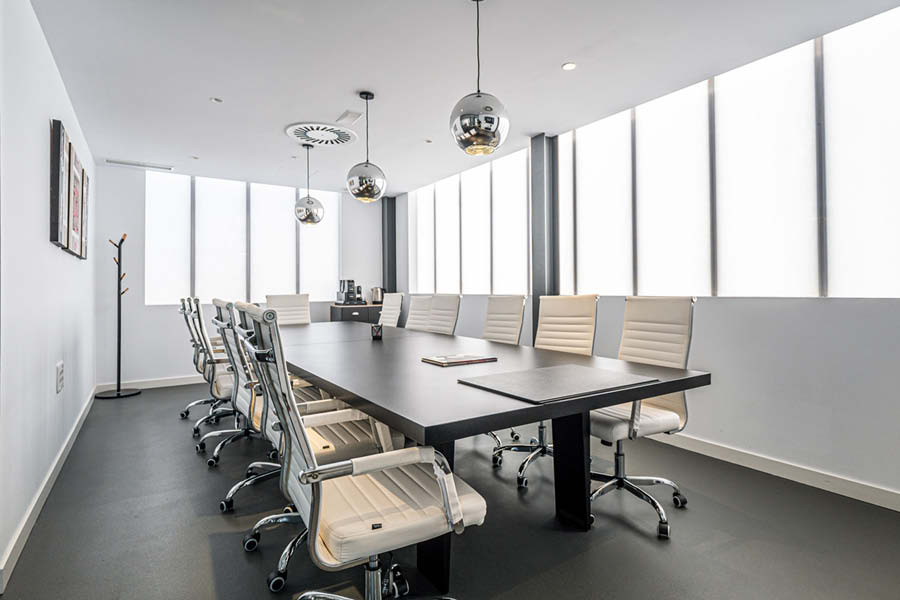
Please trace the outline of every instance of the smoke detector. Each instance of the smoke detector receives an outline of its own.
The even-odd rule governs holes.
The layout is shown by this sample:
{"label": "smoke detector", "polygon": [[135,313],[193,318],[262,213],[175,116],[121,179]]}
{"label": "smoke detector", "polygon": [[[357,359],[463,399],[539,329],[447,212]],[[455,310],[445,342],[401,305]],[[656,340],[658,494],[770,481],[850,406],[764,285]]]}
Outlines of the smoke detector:
{"label": "smoke detector", "polygon": [[317,147],[331,147],[348,144],[356,141],[357,137],[356,133],[350,129],[339,125],[324,123],[301,122],[292,124],[285,128],[286,135],[300,144],[310,144]]}

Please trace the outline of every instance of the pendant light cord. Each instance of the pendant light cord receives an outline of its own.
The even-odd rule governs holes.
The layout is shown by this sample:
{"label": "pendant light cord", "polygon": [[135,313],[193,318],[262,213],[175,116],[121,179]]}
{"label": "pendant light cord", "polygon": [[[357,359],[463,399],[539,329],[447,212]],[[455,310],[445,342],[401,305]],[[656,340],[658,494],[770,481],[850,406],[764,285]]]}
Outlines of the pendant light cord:
{"label": "pendant light cord", "polygon": [[366,163],[370,162],[369,161],[369,101],[367,97],[365,101],[366,103]]}
{"label": "pendant light cord", "polygon": [[476,87],[477,93],[481,93],[480,84],[481,65],[480,62],[480,0],[475,0],[476,8],[476,52],[477,74]]}
{"label": "pendant light cord", "polygon": [[306,150],[307,181],[307,196],[311,195],[310,194],[310,164],[309,159],[310,147],[307,145]]}

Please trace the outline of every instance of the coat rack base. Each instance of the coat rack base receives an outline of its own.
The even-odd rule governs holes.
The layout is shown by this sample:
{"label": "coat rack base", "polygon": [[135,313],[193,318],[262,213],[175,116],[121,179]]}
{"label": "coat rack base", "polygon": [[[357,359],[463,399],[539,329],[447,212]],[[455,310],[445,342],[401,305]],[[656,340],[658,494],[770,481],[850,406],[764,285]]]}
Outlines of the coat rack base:
{"label": "coat rack base", "polygon": [[95,399],[115,399],[135,396],[141,394],[141,389],[123,389],[117,390],[113,389],[108,391],[100,392],[95,395]]}

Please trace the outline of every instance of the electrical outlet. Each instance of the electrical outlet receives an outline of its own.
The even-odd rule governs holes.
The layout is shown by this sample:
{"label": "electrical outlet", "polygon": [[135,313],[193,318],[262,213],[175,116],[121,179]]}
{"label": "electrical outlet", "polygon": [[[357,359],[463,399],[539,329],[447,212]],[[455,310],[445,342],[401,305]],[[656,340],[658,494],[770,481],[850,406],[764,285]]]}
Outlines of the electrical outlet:
{"label": "electrical outlet", "polygon": [[56,363],[56,393],[60,394],[64,387],[64,361],[60,361]]}

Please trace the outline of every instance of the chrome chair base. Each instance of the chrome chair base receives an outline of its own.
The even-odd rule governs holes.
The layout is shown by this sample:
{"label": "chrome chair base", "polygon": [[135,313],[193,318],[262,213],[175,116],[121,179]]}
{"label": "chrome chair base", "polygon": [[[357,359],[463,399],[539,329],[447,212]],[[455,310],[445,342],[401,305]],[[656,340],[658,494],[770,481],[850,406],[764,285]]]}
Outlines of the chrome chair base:
{"label": "chrome chair base", "polygon": [[544,422],[540,422],[538,428],[538,438],[532,438],[529,444],[509,444],[503,445],[499,443],[499,438],[492,432],[487,433],[495,439],[496,445],[492,453],[492,464],[496,467],[502,466],[502,453],[506,451],[519,452],[524,452],[529,454],[519,466],[517,477],[517,486],[521,489],[527,488],[528,484],[528,480],[526,476],[526,471],[532,462],[538,458],[544,456],[553,456],[553,445],[547,442],[546,431],[546,426]]}
{"label": "chrome chair base", "polygon": [[[409,594],[409,585],[396,564],[381,565],[378,556],[371,556],[365,566],[365,585],[364,596],[365,600],[382,600],[386,598],[399,598]],[[298,600],[353,600],[345,596],[317,591],[309,591],[299,595]],[[434,600],[454,600],[447,597],[439,597]]]}
{"label": "chrome chair base", "polygon": [[601,486],[591,492],[589,498],[591,502],[600,497],[616,489],[623,489],[652,506],[657,513],[659,520],[657,531],[658,535],[661,539],[668,539],[670,535],[670,528],[665,511],[659,501],[638,486],[664,485],[673,489],[673,503],[676,508],[685,508],[688,499],[682,494],[677,484],[666,478],[651,476],[627,476],[625,472],[625,462],[622,439],[616,442],[614,466],[615,473],[612,475],[594,472],[590,475],[592,480],[603,482]]}
{"label": "chrome chair base", "polygon": [[244,536],[242,543],[244,551],[249,552],[255,551],[258,547],[262,529],[283,524],[297,524],[305,529],[305,525],[299,513],[293,512],[284,512],[270,515],[263,518],[255,524],[250,533]]}
{"label": "chrome chair base", "polygon": [[197,406],[214,404],[216,401],[216,399],[212,397],[208,397],[208,398],[197,400],[190,403],[186,405],[184,409],[179,413],[180,419],[187,419],[190,414],[190,409]]}
{"label": "chrome chair base", "polygon": [[228,492],[225,497],[220,503],[219,508],[222,513],[230,512],[233,508],[233,498],[240,490],[266,480],[279,476],[281,472],[281,466],[276,464],[274,468],[267,471],[253,472],[244,479],[236,483]]}
{"label": "chrome chair base", "polygon": [[193,427],[192,432],[193,437],[200,437],[200,426],[209,423],[216,424],[219,419],[237,414],[234,409],[222,408],[215,408],[208,414],[196,421]]}

